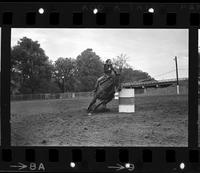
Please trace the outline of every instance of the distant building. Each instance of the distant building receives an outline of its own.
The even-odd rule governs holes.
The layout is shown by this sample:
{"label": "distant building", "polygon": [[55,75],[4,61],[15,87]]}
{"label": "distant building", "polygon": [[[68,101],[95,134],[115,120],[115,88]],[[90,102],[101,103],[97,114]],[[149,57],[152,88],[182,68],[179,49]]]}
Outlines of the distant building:
{"label": "distant building", "polygon": [[[164,95],[177,94],[177,90],[176,85],[177,82],[176,79],[168,79],[166,80],[153,81],[141,82],[124,83],[123,82],[122,87],[127,88],[134,88],[135,90],[135,94],[142,95]],[[188,94],[188,78],[180,78],[179,81],[180,94]]]}

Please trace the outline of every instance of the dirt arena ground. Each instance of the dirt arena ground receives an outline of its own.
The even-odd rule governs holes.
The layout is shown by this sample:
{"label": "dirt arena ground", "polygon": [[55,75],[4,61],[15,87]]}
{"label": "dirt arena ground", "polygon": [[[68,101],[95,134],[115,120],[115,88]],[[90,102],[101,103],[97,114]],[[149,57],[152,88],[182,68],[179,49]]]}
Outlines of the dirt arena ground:
{"label": "dirt arena ground", "polygon": [[86,109],[91,98],[56,100],[45,100],[25,101],[11,102],[11,141],[13,146],[188,146],[188,95],[183,95],[177,96],[173,95],[171,96],[154,96],[136,97],[136,112],[131,114],[122,113],[118,113],[118,105],[117,100],[113,100],[108,106],[111,111],[92,114],[91,116],[87,115]]}

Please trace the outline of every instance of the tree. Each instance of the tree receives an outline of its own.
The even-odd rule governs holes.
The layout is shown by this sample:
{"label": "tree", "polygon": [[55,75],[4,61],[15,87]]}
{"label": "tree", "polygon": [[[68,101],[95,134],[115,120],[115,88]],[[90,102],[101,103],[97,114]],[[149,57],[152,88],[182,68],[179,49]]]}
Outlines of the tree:
{"label": "tree", "polygon": [[87,49],[81,53],[76,59],[77,65],[77,80],[78,78],[77,84],[80,86],[77,86],[77,90],[82,91],[90,91],[94,89],[96,81],[103,73],[103,63],[98,55],[91,49]]}
{"label": "tree", "polygon": [[153,78],[147,73],[140,70],[134,70],[131,68],[124,68],[122,73],[121,74],[120,79],[121,77],[121,82],[129,82],[144,81],[152,81],[156,79]]}
{"label": "tree", "polygon": [[113,63],[113,66],[117,69],[119,69],[121,73],[120,78],[120,82],[130,82],[139,81],[154,80],[149,74],[140,70],[135,70],[129,65],[127,61],[128,61],[129,58],[128,57],[126,54],[121,53],[120,55],[115,58],[112,59]]}
{"label": "tree", "polygon": [[112,59],[113,65],[114,67],[118,69],[122,69],[123,70],[125,68],[130,68],[130,66],[127,61],[128,59],[127,55],[122,53],[120,55],[115,58]]}
{"label": "tree", "polygon": [[59,57],[55,62],[54,67],[55,65],[54,74],[55,78],[58,85],[63,92],[68,91],[73,91],[74,89],[74,80],[76,69],[76,63],[74,59],[70,58],[65,58]]}
{"label": "tree", "polygon": [[43,93],[48,92],[48,88],[46,84],[51,81],[52,71],[52,64],[49,60],[49,59],[45,54],[44,50],[39,46],[41,45],[37,42],[39,41],[34,41],[29,38],[25,37],[24,37],[18,41],[17,45],[14,46],[11,50],[11,80],[13,81],[13,85],[18,87],[19,92],[25,94]]}

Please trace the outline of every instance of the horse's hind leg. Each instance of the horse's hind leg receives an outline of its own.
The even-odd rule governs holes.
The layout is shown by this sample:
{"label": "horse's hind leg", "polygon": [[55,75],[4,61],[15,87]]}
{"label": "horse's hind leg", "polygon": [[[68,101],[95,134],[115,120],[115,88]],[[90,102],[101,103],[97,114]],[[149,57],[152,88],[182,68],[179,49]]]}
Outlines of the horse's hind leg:
{"label": "horse's hind leg", "polygon": [[102,102],[103,109],[106,109],[107,106],[105,102],[103,104]]}
{"label": "horse's hind leg", "polygon": [[108,99],[103,101],[102,106],[103,104],[103,109],[108,111],[110,109],[107,109],[107,104],[114,98],[112,97],[108,98]]}
{"label": "horse's hind leg", "polygon": [[103,104],[106,104],[110,102],[113,98],[113,97],[108,98],[110,99],[105,100],[105,103]]}

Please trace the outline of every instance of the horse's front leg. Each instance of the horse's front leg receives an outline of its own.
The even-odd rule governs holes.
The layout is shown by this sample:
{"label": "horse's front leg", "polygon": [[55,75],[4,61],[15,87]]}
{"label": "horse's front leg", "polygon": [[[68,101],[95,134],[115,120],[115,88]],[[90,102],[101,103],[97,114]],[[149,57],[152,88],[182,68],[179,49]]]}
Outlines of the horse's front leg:
{"label": "horse's front leg", "polygon": [[93,112],[100,106],[105,103],[103,102],[105,101],[100,101],[100,103],[95,106],[93,110]]}
{"label": "horse's front leg", "polygon": [[89,112],[93,110],[91,110],[92,106],[96,103],[96,96],[94,96],[89,106],[88,107],[87,111]]}

